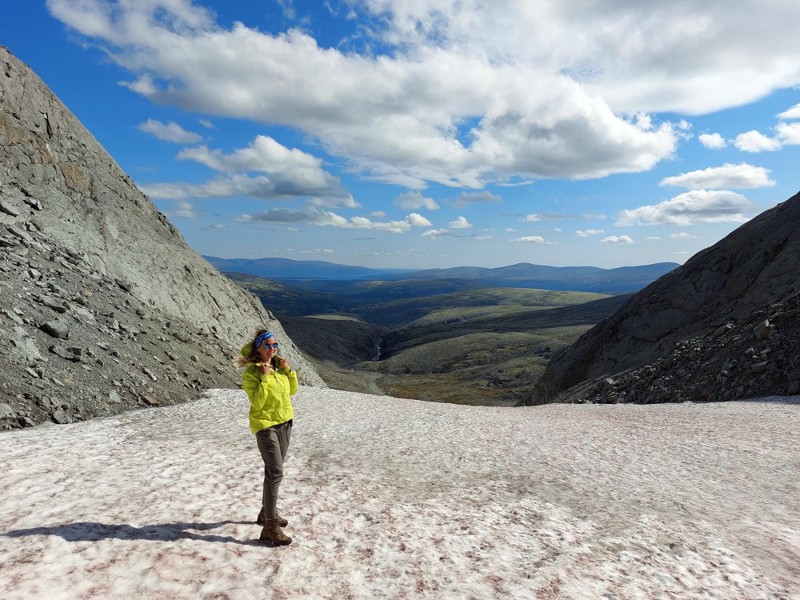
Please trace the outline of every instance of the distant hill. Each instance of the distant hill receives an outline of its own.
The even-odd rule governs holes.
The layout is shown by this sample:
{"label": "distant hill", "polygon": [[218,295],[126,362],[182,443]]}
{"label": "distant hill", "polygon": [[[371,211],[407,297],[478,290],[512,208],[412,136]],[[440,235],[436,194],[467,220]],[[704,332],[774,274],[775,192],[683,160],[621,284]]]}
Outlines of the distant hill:
{"label": "distant hill", "polygon": [[300,261],[283,258],[260,258],[256,259],[236,258],[228,259],[210,256],[203,257],[221,272],[248,274],[270,279],[317,279],[340,280],[377,279],[388,277],[395,277],[413,270],[395,269],[374,269],[365,267],[344,265],[323,261]]}
{"label": "distant hill", "polygon": [[[254,294],[280,319],[320,314],[353,316],[380,327],[397,328],[435,321],[449,321],[475,318],[478,314],[505,315],[511,310],[533,308],[540,309],[589,302],[608,295],[595,293],[483,285],[476,280],[451,279],[435,280],[366,281],[362,280],[279,280],[238,273],[226,273],[227,277]],[[618,298],[626,294],[612,294]]]}
{"label": "distant hill", "polygon": [[637,291],[679,266],[677,263],[666,262],[648,265],[623,267],[609,269],[587,266],[556,267],[522,263],[497,268],[461,267],[417,271],[412,274],[413,279],[462,279],[479,282],[488,287],[500,286],[568,291],[586,291],[600,293],[626,293]]}
{"label": "distant hill", "polygon": [[638,291],[663,275],[677,268],[679,264],[669,262],[609,269],[588,266],[558,267],[522,263],[496,268],[487,268],[467,266],[439,269],[414,270],[402,269],[375,269],[364,267],[343,265],[324,261],[298,261],[281,258],[246,259],[242,258],[225,259],[206,255],[205,259],[223,273],[240,273],[270,279],[287,281],[314,280],[303,285],[319,290],[332,291],[326,281],[451,281],[464,287],[510,287],[564,291],[583,291],[607,294],[618,294]]}

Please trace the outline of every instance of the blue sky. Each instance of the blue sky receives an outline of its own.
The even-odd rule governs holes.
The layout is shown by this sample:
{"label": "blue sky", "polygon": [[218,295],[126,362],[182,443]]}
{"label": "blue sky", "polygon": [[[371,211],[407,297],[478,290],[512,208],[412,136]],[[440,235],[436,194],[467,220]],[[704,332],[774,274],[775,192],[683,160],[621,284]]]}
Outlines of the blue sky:
{"label": "blue sky", "polygon": [[199,253],[223,257],[281,257],[377,267],[501,266],[516,263],[612,267],[684,260],[724,237],[747,220],[800,191],[800,141],[800,4],[794,0],[740,0],[732,11],[728,1],[643,3],[639,0],[493,0],[241,0],[4,0],[0,43],[28,64],[75,114]]}

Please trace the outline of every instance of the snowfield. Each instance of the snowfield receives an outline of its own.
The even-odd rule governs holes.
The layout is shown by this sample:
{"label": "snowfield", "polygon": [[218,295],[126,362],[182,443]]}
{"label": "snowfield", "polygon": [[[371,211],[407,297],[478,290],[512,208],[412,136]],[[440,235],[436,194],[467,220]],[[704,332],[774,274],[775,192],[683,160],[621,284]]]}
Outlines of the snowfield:
{"label": "snowfield", "polygon": [[145,598],[149,599],[250,598],[291,599],[642,599],[800,599],[800,397],[713,404],[580,406],[564,405],[519,408],[459,406],[303,387],[295,397],[295,424],[279,506],[293,544],[275,549],[257,541],[263,463],[247,424],[247,398],[241,390],[209,390],[199,401],[67,425],[52,425],[0,434],[0,586],[3,599]]}

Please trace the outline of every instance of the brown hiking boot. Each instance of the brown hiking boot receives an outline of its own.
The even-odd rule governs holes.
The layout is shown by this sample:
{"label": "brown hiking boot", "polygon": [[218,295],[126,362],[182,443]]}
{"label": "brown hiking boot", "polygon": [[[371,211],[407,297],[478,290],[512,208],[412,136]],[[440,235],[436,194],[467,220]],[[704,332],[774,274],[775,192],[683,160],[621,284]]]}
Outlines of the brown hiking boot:
{"label": "brown hiking boot", "polygon": [[276,520],[272,519],[266,521],[260,535],[259,540],[273,543],[275,545],[287,545],[291,543],[292,539],[284,534]]}
{"label": "brown hiking boot", "polygon": [[[256,523],[260,525],[264,525],[266,521],[264,508],[262,507],[257,517]],[[277,514],[275,519],[280,527],[286,527],[289,521]]]}

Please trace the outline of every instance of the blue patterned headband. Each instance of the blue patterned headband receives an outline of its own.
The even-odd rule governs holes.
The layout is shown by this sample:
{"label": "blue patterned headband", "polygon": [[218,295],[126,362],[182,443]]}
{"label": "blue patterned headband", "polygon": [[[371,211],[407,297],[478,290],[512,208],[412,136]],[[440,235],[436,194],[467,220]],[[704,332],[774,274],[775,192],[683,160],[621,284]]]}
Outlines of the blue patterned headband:
{"label": "blue patterned headband", "polygon": [[261,334],[257,336],[254,342],[253,347],[254,350],[258,350],[265,341],[269,338],[273,338],[275,337],[273,333],[268,331]]}

